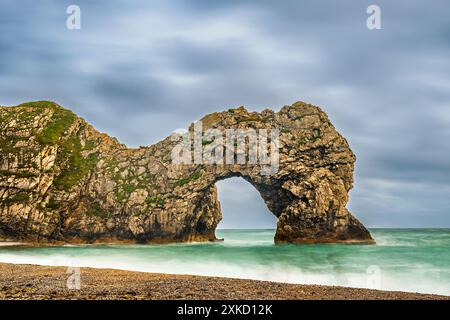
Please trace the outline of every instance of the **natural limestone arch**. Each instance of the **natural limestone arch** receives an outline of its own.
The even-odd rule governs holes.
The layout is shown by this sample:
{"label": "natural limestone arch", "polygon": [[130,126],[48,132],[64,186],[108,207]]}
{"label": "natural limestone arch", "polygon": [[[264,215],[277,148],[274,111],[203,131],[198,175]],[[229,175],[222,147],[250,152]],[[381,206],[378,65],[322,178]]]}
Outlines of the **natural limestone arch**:
{"label": "natural limestone arch", "polygon": [[346,208],[348,193],[352,186],[355,157],[346,141],[335,129],[324,112],[318,107],[300,101],[277,112],[267,109],[260,113],[248,111],[242,107],[208,115],[202,119],[203,129],[279,129],[279,168],[269,176],[261,174],[263,168],[258,164],[177,164],[172,162],[171,153],[180,142],[170,137],[148,147],[128,148],[116,140],[98,131],[71,112],[51,102],[33,102],[14,107],[0,107],[1,170],[0,191],[0,238],[33,241],[93,242],[100,241],[176,242],[216,240],[215,229],[222,218],[215,182],[233,176],[240,176],[249,182],[258,190],[269,209],[278,219],[275,243],[317,243],[330,242],[373,243],[370,233]]}
{"label": "natural limestone arch", "polygon": [[289,180],[282,180],[277,176],[268,176],[262,177],[258,174],[244,172],[240,166],[235,169],[215,171],[210,180],[205,180],[205,186],[201,191],[200,198],[205,199],[193,210],[193,217],[197,217],[197,222],[194,231],[189,233],[193,241],[216,240],[215,231],[222,218],[222,213],[217,193],[216,182],[233,177],[243,178],[257,190],[268,209],[277,218],[276,233],[274,239],[276,243],[373,243],[369,233],[359,221],[351,215],[345,207],[348,198],[346,189],[342,182],[325,170],[321,169],[314,172],[306,180],[296,181],[291,176]]}

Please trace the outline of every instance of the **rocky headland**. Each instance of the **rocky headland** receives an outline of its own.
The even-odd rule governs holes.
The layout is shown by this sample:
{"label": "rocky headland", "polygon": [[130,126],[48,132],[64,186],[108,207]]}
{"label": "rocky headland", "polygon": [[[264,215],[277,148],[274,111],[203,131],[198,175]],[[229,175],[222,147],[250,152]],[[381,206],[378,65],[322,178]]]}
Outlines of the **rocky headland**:
{"label": "rocky headland", "polygon": [[[44,242],[94,242],[105,241],[161,242],[212,241],[216,239],[215,230],[222,217],[215,184],[219,180],[239,175],[258,190],[270,211],[278,218],[275,239],[276,243],[324,243],[329,242],[372,243],[373,239],[368,231],[346,208],[348,193],[352,186],[355,157],[346,141],[335,129],[325,113],[318,107],[302,102],[283,107],[277,112],[267,109],[260,113],[248,111],[243,107],[210,114],[202,118],[203,129],[279,129],[279,168],[274,174],[261,175],[262,167],[258,164],[174,164],[171,160],[171,152],[178,143],[171,136],[149,147],[128,148],[116,139],[97,131],[82,118],[52,102],[38,101],[11,107],[0,107],[0,239],[12,241]],[[203,141],[206,147],[212,141]]]}

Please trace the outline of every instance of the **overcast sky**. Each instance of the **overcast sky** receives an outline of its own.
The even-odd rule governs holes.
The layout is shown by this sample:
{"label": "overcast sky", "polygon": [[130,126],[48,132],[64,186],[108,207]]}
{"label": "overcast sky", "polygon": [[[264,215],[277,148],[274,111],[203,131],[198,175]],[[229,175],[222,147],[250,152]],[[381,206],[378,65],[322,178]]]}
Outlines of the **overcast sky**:
{"label": "overcast sky", "polygon": [[[244,104],[249,110],[276,109],[300,99],[321,106],[329,115],[336,127],[348,140],[357,157],[354,188],[351,192],[349,208],[367,225],[373,227],[450,227],[450,1],[419,1],[376,1],[381,9],[382,30],[370,30],[366,28],[367,8],[373,1],[301,1],[297,0],[265,1],[132,1],[34,1],[2,0],[0,7],[0,105],[13,105],[32,100],[52,100],[73,110],[101,131],[109,133],[130,146],[149,145],[208,113]],[[219,186],[224,215],[223,227],[273,227],[275,221],[252,186],[241,179],[223,181]],[[67,30],[66,7],[76,3],[81,9],[81,30]]]}

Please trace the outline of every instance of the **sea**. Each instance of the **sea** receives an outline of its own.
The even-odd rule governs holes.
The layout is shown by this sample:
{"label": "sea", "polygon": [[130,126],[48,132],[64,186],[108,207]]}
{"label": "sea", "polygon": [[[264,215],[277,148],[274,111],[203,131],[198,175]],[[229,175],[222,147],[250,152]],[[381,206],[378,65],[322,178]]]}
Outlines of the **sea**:
{"label": "sea", "polygon": [[115,244],[69,245],[52,247],[0,246],[0,262],[8,263],[79,267],[108,268],[148,272],[213,276],[252,279],[300,284],[336,285],[341,286],[450,295],[450,229],[369,229],[376,241],[376,245],[336,244],[274,244],[274,229],[224,229],[215,231],[218,238],[224,238],[223,242],[168,244]]}

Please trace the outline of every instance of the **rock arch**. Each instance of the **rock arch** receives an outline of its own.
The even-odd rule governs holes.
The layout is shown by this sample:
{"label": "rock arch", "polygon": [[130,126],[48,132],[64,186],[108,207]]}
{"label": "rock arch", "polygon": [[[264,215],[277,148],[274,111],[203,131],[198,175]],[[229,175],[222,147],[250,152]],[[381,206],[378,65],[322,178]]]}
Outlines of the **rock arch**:
{"label": "rock arch", "polygon": [[295,178],[289,175],[289,179],[281,179],[277,176],[262,177],[257,174],[253,175],[242,171],[242,167],[236,170],[225,170],[219,173],[215,172],[210,183],[205,181],[208,187],[202,190],[205,201],[194,210],[194,216],[198,217],[198,222],[201,228],[195,230],[195,239],[202,239],[215,240],[215,230],[222,217],[221,208],[217,200],[217,192],[215,184],[218,180],[226,179],[230,177],[241,177],[251,184],[259,193],[270,211],[277,217],[276,233],[274,239],[276,243],[373,243],[370,234],[358,220],[352,216],[345,206],[348,199],[347,191],[344,184],[327,170],[321,169],[316,170],[308,177]]}
{"label": "rock arch", "polygon": [[278,112],[266,109],[260,113],[248,111],[242,107],[208,115],[201,120],[205,129],[262,129],[269,128],[279,130],[279,168],[269,176],[261,174],[264,166],[257,164],[173,164],[171,153],[179,142],[169,137],[154,145],[132,149],[120,144],[117,140],[99,132],[69,111],[51,102],[33,102],[14,107],[1,107],[1,166],[2,174],[0,182],[0,238],[71,242],[118,241],[162,242],[205,241],[215,240],[215,230],[222,217],[215,182],[233,176],[241,176],[256,188],[272,213],[278,217],[275,243],[359,242],[373,243],[370,233],[346,208],[348,193],[352,186],[355,157],[344,138],[336,131],[324,112],[315,106],[301,102],[283,108]]}

